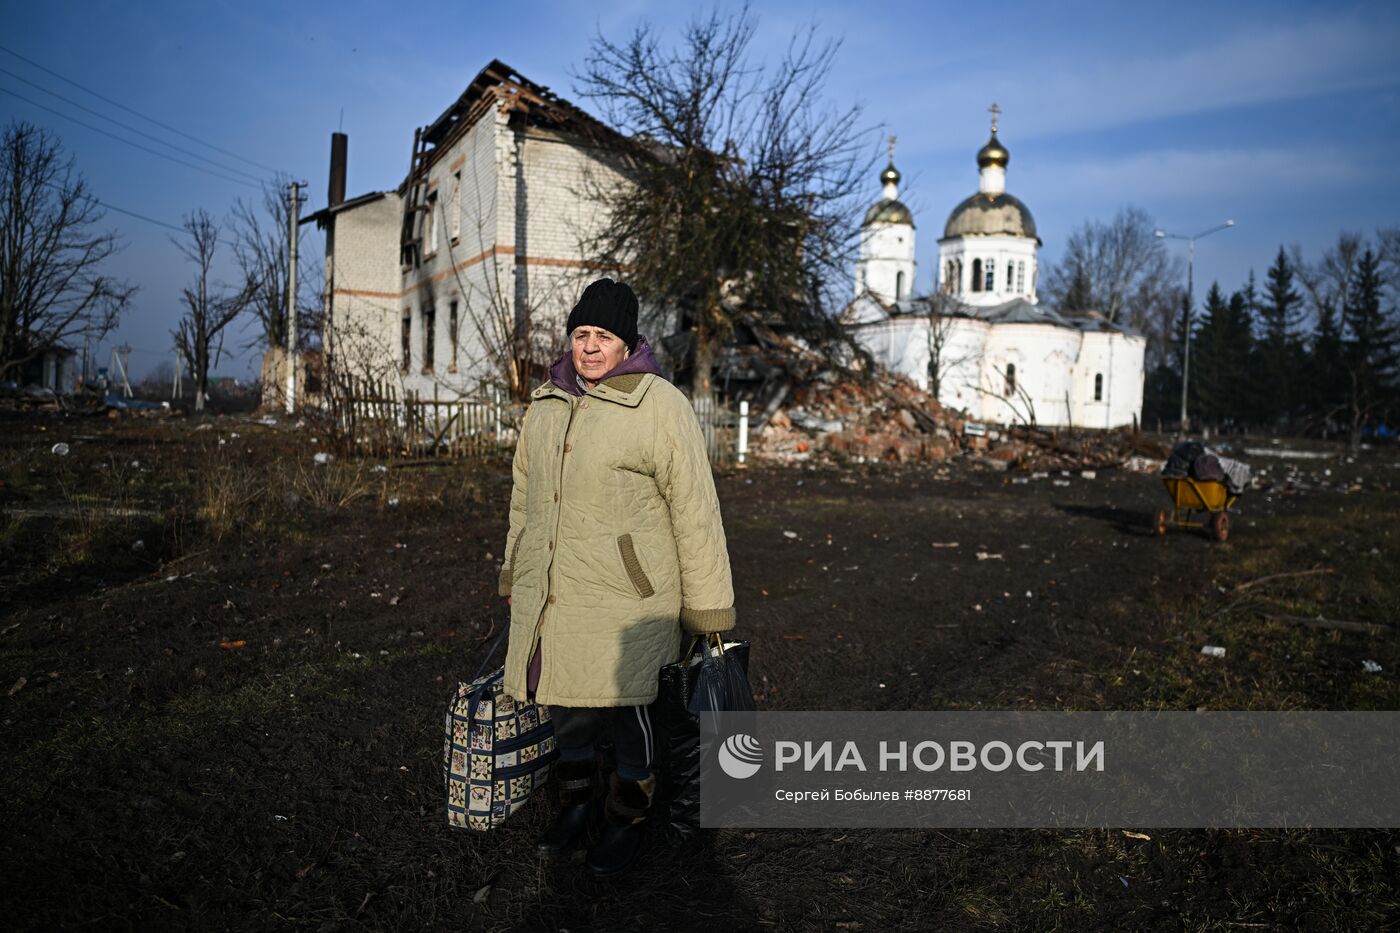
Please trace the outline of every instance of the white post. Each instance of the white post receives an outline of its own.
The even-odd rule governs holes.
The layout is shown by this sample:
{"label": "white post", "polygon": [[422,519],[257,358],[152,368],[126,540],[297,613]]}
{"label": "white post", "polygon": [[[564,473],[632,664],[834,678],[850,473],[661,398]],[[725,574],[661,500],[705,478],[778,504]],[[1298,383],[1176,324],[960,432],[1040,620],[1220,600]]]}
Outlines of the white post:
{"label": "white post", "polygon": [[749,412],[749,401],[741,401],[739,408],[738,458],[738,463],[742,465],[746,464],[746,457],[748,446]]}
{"label": "white post", "polygon": [[295,409],[297,328],[296,312],[300,189],[301,185],[293,181],[290,185],[289,208],[289,257],[287,311],[287,367],[286,412],[291,415]]}

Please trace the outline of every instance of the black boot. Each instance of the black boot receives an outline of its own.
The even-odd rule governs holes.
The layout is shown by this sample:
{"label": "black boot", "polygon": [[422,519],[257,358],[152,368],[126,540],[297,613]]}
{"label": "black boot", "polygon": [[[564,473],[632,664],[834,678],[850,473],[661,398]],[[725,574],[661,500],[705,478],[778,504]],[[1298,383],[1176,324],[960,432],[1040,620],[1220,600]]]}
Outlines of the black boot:
{"label": "black boot", "polygon": [[599,841],[589,851],[586,864],[596,877],[612,876],[624,871],[635,863],[642,849],[642,823],[652,799],[656,783],[654,775],[643,781],[632,781],[620,778],[614,773],[611,778],[610,789],[605,808],[605,825]]}
{"label": "black boot", "polygon": [[551,825],[537,841],[537,850],[540,856],[547,859],[556,859],[569,855],[583,846],[593,816],[597,784],[595,777],[596,767],[593,759],[578,761],[560,761],[556,766],[558,779],[560,808]]}

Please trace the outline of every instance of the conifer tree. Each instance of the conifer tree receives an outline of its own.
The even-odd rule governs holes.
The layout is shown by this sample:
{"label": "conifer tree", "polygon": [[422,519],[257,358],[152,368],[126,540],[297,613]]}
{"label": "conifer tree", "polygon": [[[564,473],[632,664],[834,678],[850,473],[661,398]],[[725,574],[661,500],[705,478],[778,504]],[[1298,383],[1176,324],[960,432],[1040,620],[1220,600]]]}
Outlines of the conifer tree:
{"label": "conifer tree", "polygon": [[1343,310],[1342,357],[1346,371],[1346,385],[1352,446],[1359,444],[1362,425],[1387,402],[1395,389],[1397,354],[1397,327],[1392,315],[1383,306],[1383,287],[1379,257],[1369,246],[1357,260]]}
{"label": "conifer tree", "polygon": [[1298,331],[1301,320],[1301,295],[1294,289],[1294,269],[1281,245],[1275,261],[1267,272],[1264,298],[1256,310],[1259,330],[1256,348],[1257,400],[1256,415],[1268,423],[1277,423],[1280,417],[1291,421],[1300,395],[1296,381],[1302,361],[1302,349]]}
{"label": "conifer tree", "polygon": [[1211,286],[1206,296],[1194,337],[1191,360],[1193,400],[1189,409],[1194,421],[1203,424],[1217,423],[1221,417],[1228,389],[1226,384],[1227,344],[1230,327],[1228,303],[1216,281]]}

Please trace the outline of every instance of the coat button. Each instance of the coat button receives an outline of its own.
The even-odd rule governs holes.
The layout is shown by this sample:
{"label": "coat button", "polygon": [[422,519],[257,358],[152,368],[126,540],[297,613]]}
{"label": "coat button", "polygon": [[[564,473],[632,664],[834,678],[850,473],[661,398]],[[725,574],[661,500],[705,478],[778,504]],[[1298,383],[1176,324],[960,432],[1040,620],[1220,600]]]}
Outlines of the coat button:
{"label": "coat button", "polygon": [[584,409],[588,408],[589,404],[588,400],[584,399],[580,404],[580,409]]}
{"label": "coat button", "polygon": [[547,599],[548,604],[553,605],[556,601],[556,596],[550,594]]}
{"label": "coat button", "polygon": [[572,448],[571,444],[565,444],[563,449],[566,454],[571,452]]}

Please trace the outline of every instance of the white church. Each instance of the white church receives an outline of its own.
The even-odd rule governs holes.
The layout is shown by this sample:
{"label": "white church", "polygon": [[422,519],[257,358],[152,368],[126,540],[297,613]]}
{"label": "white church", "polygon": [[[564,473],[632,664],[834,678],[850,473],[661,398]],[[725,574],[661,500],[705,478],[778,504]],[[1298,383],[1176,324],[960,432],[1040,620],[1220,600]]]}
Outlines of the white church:
{"label": "white church", "polygon": [[951,211],[940,240],[937,284],[932,294],[914,297],[916,265],[915,226],[911,211],[898,198],[899,173],[891,162],[881,173],[882,198],[867,211],[861,230],[854,299],[842,316],[856,338],[884,367],[906,375],[927,390],[936,381],[939,401],[980,421],[1099,428],[1129,426],[1141,417],[1146,339],[1098,314],[1065,316],[1039,305],[1036,297],[1038,236],[1030,209],[1005,189],[1009,153],[997,136],[995,104],[990,140],[977,154],[980,188]]}

